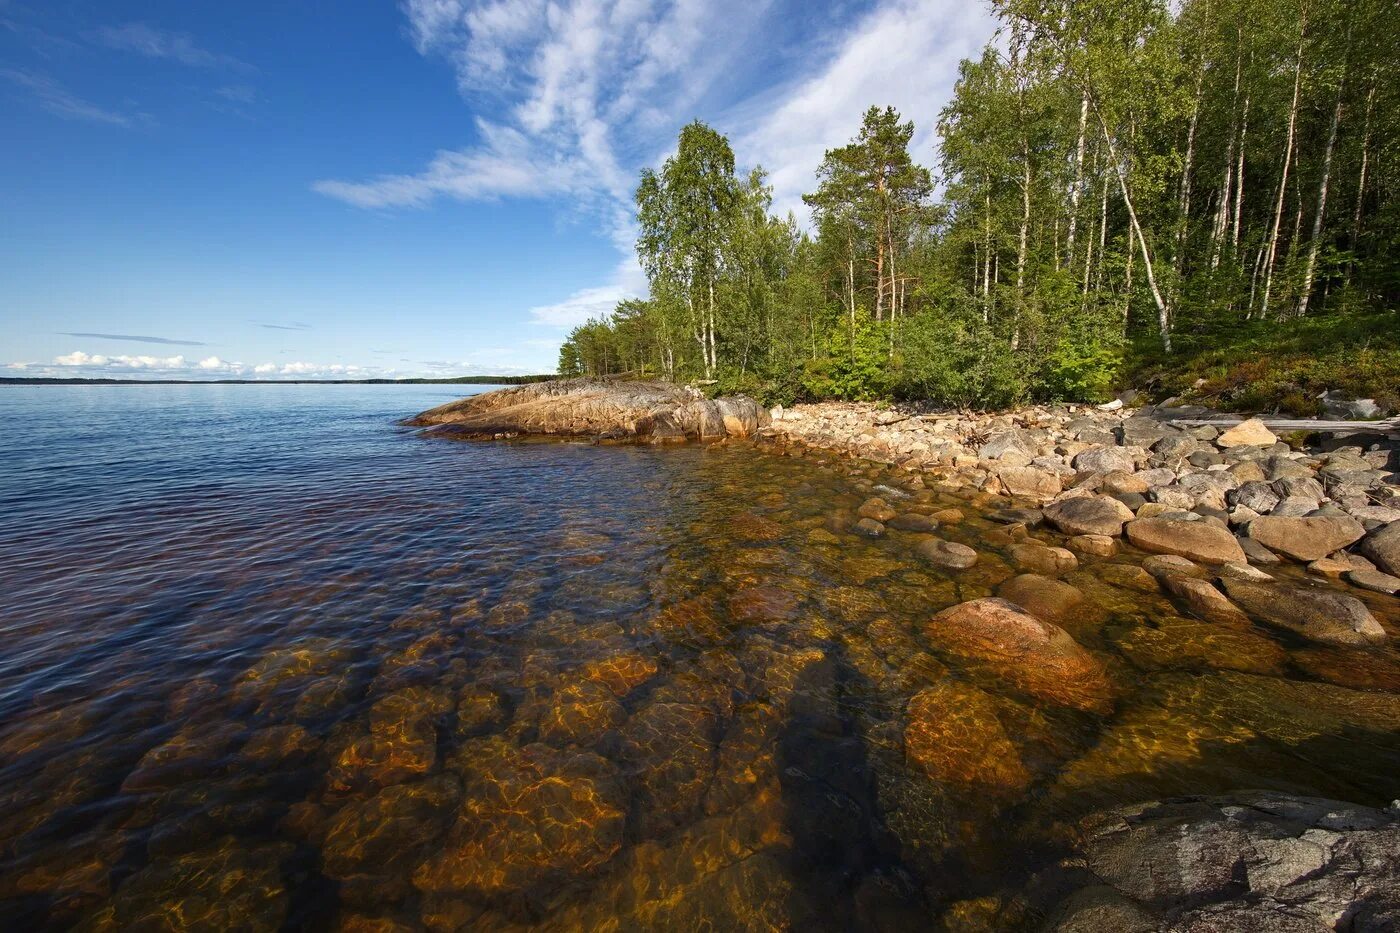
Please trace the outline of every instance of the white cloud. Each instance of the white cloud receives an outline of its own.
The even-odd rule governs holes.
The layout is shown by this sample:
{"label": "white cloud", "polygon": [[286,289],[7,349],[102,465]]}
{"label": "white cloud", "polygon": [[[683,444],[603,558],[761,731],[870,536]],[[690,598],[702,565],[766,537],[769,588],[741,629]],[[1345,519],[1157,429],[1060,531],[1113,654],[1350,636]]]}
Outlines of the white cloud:
{"label": "white cloud", "polygon": [[74,95],[56,81],[45,75],[17,69],[0,69],[0,75],[12,83],[28,91],[41,108],[53,114],[64,118],[116,126],[128,127],[140,120],[145,119],[143,115],[134,115],[106,109]]}
{"label": "white cloud", "polygon": [[857,25],[822,68],[792,88],[785,98],[761,112],[751,112],[734,145],[746,163],[761,163],[769,170],[776,211],[793,211],[804,221],[808,215],[800,195],[813,189],[815,171],[827,149],[842,145],[855,135],[867,107],[892,105],[917,125],[912,147],[916,161],[932,166],[936,160],[936,125],[941,109],[950,98],[961,59],[975,56],[992,35],[996,24],[984,4],[955,0],[896,0],[872,11]]}
{"label": "white cloud", "polygon": [[739,163],[768,168],[777,210],[808,218],[799,196],[810,189],[823,152],[852,138],[867,106],[891,104],[917,123],[916,159],[933,164],[936,116],[950,95],[960,59],[976,54],[996,26],[983,4],[966,0],[885,0],[853,22],[843,21],[824,35],[806,37],[804,48],[774,49],[767,44],[779,17],[812,15],[801,5],[768,13],[773,0],[537,0],[401,0],[409,37],[419,52],[451,62],[459,88],[477,112],[475,144],[437,152],[421,171],[355,180],[322,179],[312,186],[319,192],[362,208],[424,207],[439,199],[488,200],[506,197],[562,198],[570,209],[592,215],[623,258],[605,283],[577,291],[556,303],[525,309],[531,322],[568,328],[609,310],[620,299],[645,293],[645,283],[635,263],[632,193],[639,168],[657,163],[673,148],[676,131],[698,111],[731,70],[741,69],[756,50],[781,63],[804,62],[807,71],[796,75],[780,69],[761,86],[719,108],[712,123],[731,136]]}

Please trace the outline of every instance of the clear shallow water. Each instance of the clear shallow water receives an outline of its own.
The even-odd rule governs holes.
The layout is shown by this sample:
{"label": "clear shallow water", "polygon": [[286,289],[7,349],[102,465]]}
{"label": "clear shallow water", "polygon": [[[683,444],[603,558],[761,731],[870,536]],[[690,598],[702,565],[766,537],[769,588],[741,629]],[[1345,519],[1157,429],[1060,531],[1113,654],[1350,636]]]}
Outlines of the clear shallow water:
{"label": "clear shallow water", "polygon": [[[1199,622],[1164,600],[1128,552],[1065,575],[1087,599],[1058,619],[1107,672],[1094,703],[980,662],[925,623],[942,608],[993,592],[1015,573],[1015,540],[980,516],[989,506],[908,487],[907,476],[732,447],[650,449],[553,443],[469,444],[424,440],[394,421],[459,394],[454,386],[24,387],[0,390],[0,918],[21,929],[781,929],[1024,928],[1035,919],[1018,897],[1027,876],[1054,859],[1074,818],[1104,806],[1173,794],[1268,787],[1382,804],[1400,793],[1400,662],[1393,647],[1363,653],[1306,646],[1255,626]],[[956,506],[966,518],[938,532],[982,552],[973,571],[946,575],[916,558],[907,532],[871,542],[848,533],[853,511],[874,494],[922,515]],[[1395,635],[1396,601],[1359,593]]]}

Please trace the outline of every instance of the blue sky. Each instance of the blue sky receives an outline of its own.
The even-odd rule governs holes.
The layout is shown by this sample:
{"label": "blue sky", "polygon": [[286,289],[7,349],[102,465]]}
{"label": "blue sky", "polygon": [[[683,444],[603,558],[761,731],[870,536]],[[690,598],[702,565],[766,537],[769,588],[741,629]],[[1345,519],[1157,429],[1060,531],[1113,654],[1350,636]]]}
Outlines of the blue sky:
{"label": "blue sky", "polygon": [[874,0],[820,3],[791,0],[544,0],[222,3],[102,0],[0,0],[0,120],[7,129],[0,161],[0,374],[215,378],[449,375],[553,371],[567,329],[646,289],[632,255],[631,192],[640,168],[663,161],[680,126],[698,116],[729,136],[740,163],[769,169],[778,209],[798,211],[823,150],[853,136],[866,106],[892,104],[917,122],[917,157],[934,164],[933,126],[963,59],[991,37],[994,23],[977,0]]}

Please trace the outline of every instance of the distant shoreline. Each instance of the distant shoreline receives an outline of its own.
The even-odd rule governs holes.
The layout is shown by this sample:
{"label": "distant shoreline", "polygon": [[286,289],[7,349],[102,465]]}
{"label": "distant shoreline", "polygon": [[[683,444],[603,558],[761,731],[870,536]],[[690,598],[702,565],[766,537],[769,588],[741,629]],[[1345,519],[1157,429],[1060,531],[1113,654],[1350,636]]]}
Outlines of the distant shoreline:
{"label": "distant shoreline", "polygon": [[0,377],[0,386],[61,385],[313,385],[409,385],[432,384],[513,385],[541,382],[558,378],[555,374],[518,376],[471,376],[443,378],[369,379],[289,379],[267,380],[245,379],[193,380],[169,379],[151,379]]}

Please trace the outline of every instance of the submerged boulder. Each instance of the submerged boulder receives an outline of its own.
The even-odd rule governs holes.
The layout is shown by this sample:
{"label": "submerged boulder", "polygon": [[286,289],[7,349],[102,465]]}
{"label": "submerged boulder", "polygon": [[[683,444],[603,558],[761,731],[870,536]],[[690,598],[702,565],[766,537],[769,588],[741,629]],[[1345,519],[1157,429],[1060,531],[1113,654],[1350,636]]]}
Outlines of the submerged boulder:
{"label": "submerged boulder", "polygon": [[1221,582],[1229,596],[1250,615],[1266,623],[1292,631],[1311,641],[1346,647],[1361,647],[1382,643],[1387,634],[1363,603],[1354,597],[1322,589],[1302,588],[1255,582],[1224,575]]}
{"label": "submerged boulder", "polygon": [[708,399],[696,389],[664,382],[576,378],[555,380],[505,388],[453,401],[408,419],[406,424],[431,428],[434,434],[472,438],[489,438],[504,435],[549,435],[630,438],[646,443],[750,436],[769,423],[769,412],[752,399],[742,396]]}
{"label": "submerged boulder", "polygon": [[924,626],[924,635],[943,650],[964,660],[971,667],[1010,683],[1034,697],[1078,709],[1106,712],[1112,707],[1112,689],[1102,664],[1062,629],[1001,598],[981,598],[958,604],[935,615]]}

